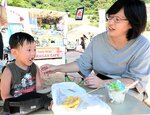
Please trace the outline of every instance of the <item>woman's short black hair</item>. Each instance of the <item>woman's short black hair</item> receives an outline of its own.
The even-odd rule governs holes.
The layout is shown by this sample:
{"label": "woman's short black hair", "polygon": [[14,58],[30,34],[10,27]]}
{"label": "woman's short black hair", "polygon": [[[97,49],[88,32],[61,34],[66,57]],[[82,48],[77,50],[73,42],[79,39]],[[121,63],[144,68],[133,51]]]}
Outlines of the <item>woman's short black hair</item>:
{"label": "woman's short black hair", "polygon": [[118,13],[122,8],[124,9],[124,13],[129,22],[132,27],[132,28],[128,30],[127,37],[128,40],[134,39],[138,37],[145,29],[147,21],[147,17],[146,8],[145,2],[142,0],[118,0],[107,10],[106,15],[109,15]]}
{"label": "woman's short black hair", "polygon": [[18,32],[13,34],[10,36],[9,43],[9,45],[11,49],[16,48],[19,46],[22,46],[25,41],[27,41],[27,43],[32,43],[36,41],[34,39],[30,34],[22,32]]}

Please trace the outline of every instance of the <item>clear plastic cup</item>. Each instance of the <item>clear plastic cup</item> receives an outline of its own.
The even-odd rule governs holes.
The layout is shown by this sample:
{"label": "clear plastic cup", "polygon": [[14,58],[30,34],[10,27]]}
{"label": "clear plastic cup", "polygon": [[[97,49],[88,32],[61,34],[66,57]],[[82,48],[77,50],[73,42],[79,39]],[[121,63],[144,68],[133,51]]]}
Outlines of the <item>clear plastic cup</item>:
{"label": "clear plastic cup", "polygon": [[111,103],[113,103],[120,104],[124,102],[125,98],[126,92],[118,91],[111,89],[107,87],[108,88],[106,88],[108,92],[108,96]]}

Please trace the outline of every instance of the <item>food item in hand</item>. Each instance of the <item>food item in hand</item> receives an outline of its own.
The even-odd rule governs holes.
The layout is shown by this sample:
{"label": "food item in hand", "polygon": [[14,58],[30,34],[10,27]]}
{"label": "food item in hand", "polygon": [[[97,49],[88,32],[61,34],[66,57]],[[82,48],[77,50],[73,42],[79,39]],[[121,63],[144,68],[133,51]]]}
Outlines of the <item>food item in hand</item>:
{"label": "food item in hand", "polygon": [[77,108],[79,105],[81,100],[80,97],[76,96],[69,96],[69,98],[68,96],[62,105],[66,107],[67,108]]}

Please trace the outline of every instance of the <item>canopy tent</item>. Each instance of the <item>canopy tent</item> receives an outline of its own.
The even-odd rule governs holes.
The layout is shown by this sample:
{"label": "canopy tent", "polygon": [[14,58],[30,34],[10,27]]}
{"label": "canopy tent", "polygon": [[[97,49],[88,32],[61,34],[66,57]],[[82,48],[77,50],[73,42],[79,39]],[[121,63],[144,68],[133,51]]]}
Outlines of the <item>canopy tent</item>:
{"label": "canopy tent", "polygon": [[56,29],[56,25],[59,24],[65,25],[66,23],[64,18],[67,14],[66,12],[62,12],[50,10],[40,9],[31,8],[30,10],[29,8],[29,13],[30,23],[34,28],[34,26],[36,27],[40,27],[48,29]]}
{"label": "canopy tent", "polygon": [[98,33],[99,32],[99,28],[95,26],[86,25],[82,25],[82,26],[77,27],[69,31],[71,32],[80,31],[78,32],[86,33],[90,32],[93,33]]}
{"label": "canopy tent", "polygon": [[54,18],[58,18],[63,16],[67,14],[65,12],[61,12],[49,10],[44,10],[46,9],[42,10],[44,9],[35,9],[33,8],[29,10],[29,15],[32,17],[45,18],[53,17]]}
{"label": "canopy tent", "polygon": [[43,23],[52,24],[50,23],[55,23],[62,19],[64,15],[65,17],[66,13],[67,12],[61,12],[49,10],[37,9],[30,9],[29,12],[29,16],[30,18],[34,18],[41,19]]}
{"label": "canopy tent", "polygon": [[76,39],[80,39],[80,36],[81,38],[84,34],[87,38],[90,38],[90,34],[96,35],[96,34],[100,33],[99,30],[99,28],[94,26],[86,25],[82,25],[84,26],[80,26],[73,29],[68,32],[67,35],[68,41],[74,41],[75,43]]}

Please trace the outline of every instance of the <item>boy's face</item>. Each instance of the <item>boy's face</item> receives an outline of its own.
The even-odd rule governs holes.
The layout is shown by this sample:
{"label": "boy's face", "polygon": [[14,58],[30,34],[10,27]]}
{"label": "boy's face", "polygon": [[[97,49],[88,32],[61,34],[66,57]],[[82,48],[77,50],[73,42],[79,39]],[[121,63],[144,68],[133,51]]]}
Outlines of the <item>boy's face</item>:
{"label": "boy's face", "polygon": [[16,49],[14,49],[14,53],[15,51],[14,55],[16,59],[17,64],[18,64],[23,67],[26,66],[30,66],[33,62],[34,59],[36,55],[36,43],[35,42],[29,43],[28,44],[26,40],[23,44],[23,46],[20,46]]}

